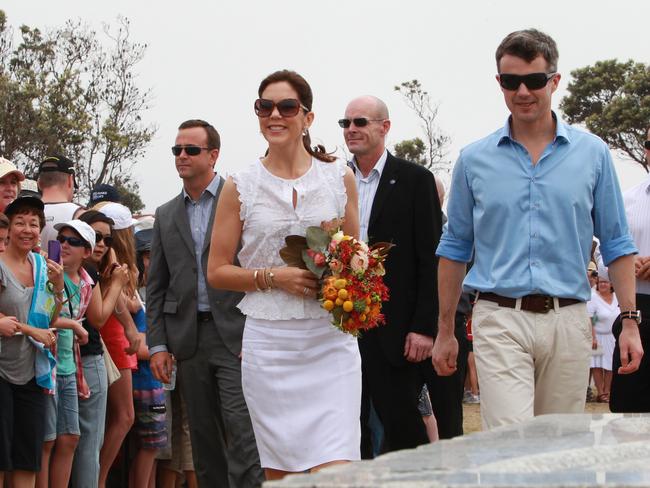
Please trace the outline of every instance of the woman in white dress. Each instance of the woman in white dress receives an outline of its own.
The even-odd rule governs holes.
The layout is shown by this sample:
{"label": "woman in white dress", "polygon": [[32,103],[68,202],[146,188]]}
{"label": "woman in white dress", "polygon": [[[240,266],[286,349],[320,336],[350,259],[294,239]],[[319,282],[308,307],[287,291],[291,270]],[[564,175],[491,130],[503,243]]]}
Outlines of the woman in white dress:
{"label": "woman in white dress", "polygon": [[314,119],[311,90],[305,79],[293,71],[274,72],[262,81],[254,107],[262,134],[268,144],[267,154],[227,180],[221,193],[216,211],[208,265],[208,281],[213,287],[247,292],[239,307],[247,317],[242,344],[242,386],[252,421],[261,461],[267,479],[279,479],[289,473],[316,470],[332,464],[359,459],[361,379],[360,360],[356,339],[334,328],[316,298],[319,283],[312,272],[284,265],[279,253],[287,235],[305,235],[306,229],[337,217],[345,217],[344,233],[357,237],[359,232],[357,195],[353,173],[344,162],[327,154],[322,146],[312,148],[308,130]]}
{"label": "woman in white dress", "polygon": [[592,292],[592,298],[587,304],[587,311],[592,320],[593,349],[599,352],[592,356],[591,371],[597,391],[597,402],[609,403],[609,399],[612,377],[612,365],[615,341],[612,331],[613,323],[620,313],[620,309],[606,270],[601,268],[599,274],[595,292]]}

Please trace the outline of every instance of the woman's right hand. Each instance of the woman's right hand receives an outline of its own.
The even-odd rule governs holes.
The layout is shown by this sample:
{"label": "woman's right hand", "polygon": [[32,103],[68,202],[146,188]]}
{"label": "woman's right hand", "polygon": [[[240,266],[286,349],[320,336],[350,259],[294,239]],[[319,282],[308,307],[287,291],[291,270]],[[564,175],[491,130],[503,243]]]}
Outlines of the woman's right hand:
{"label": "woman's right hand", "polygon": [[305,297],[316,298],[319,287],[317,278],[311,271],[302,269],[295,267],[283,267],[281,268],[271,268],[274,276],[273,283],[276,287],[284,290],[294,295]]}
{"label": "woman's right hand", "polygon": [[20,323],[14,316],[5,316],[0,319],[0,336],[11,337],[15,335],[19,331]]}
{"label": "woman's right hand", "polygon": [[129,269],[126,264],[118,265],[117,266],[117,262],[112,271],[111,278],[112,282],[118,283],[122,288],[128,284],[129,280]]}
{"label": "woman's right hand", "polygon": [[55,332],[50,329],[42,329],[34,327],[28,326],[28,328],[22,328],[24,334],[29,336],[37,342],[42,343],[46,348],[51,349],[56,343],[56,336]]}

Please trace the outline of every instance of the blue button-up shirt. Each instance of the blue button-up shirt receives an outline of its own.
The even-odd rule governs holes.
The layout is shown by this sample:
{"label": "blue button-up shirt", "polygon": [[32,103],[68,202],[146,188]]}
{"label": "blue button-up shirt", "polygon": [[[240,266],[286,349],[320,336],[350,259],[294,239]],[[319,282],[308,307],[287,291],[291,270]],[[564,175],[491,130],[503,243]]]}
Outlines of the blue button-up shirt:
{"label": "blue button-up shirt", "polygon": [[387,159],[387,150],[385,149],[377,162],[370,172],[367,177],[364,177],[355,160],[351,163],[355,166],[355,179],[358,191],[359,214],[360,228],[360,239],[368,243],[368,230],[371,211],[374,200],[385,164]]}
{"label": "blue button-up shirt", "polygon": [[501,130],[462,149],[454,170],[448,205],[448,219],[436,255],[456,261],[469,262],[474,251],[474,264],[463,282],[465,290],[478,290],[515,298],[530,294],[544,294],[587,301],[591,296],[586,274],[593,234],[600,239],[602,254],[606,265],[618,257],[638,252],[629,233],[621,194],[610,153],[604,142],[595,136],[567,125],[557,119],[556,135],[534,166],[526,148],[511,137],[509,120]]}
{"label": "blue button-up shirt", "polygon": [[198,311],[210,311],[210,305],[204,273],[202,271],[201,259],[204,243],[215,196],[219,185],[220,178],[215,174],[214,178],[200,196],[197,201],[193,201],[189,195],[183,190],[185,201],[185,206],[194,246],[195,257],[197,264],[197,288],[198,294],[197,299],[198,307]]}

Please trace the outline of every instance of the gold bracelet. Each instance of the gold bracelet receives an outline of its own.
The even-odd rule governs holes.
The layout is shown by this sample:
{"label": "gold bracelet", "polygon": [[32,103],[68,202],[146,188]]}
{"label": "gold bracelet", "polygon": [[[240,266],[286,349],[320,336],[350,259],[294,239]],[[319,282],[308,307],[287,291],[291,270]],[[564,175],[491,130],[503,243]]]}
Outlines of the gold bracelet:
{"label": "gold bracelet", "polygon": [[258,280],[257,281],[259,270],[257,269],[255,269],[253,274],[254,284],[257,291],[263,291],[263,289],[259,287]]}
{"label": "gold bracelet", "polygon": [[270,287],[271,289],[275,288],[275,285],[273,280],[275,276],[273,272],[272,273],[272,268],[269,268],[269,279]]}

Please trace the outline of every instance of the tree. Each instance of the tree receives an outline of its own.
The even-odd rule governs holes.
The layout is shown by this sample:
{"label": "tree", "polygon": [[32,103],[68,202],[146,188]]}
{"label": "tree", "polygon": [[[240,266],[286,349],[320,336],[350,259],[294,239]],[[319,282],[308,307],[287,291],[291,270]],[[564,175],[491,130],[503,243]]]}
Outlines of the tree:
{"label": "tree", "polygon": [[567,87],[569,94],[563,98],[560,107],[570,123],[583,124],[588,130],[602,138],[609,146],[642,165],[647,172],[649,167],[645,159],[643,145],[650,122],[650,67],[642,63],[637,63],[632,60],[625,62],[619,62],[615,59],[596,62],[593,66],[588,66],[570,72],[573,78]]}
{"label": "tree", "polygon": [[396,156],[421,165],[427,167],[428,164],[427,159],[427,148],[423,140],[418,137],[417,138],[404,140],[394,145],[394,152]]}
{"label": "tree", "polygon": [[439,129],[435,121],[438,113],[438,106],[432,102],[428,93],[423,90],[419,81],[415,79],[394,87],[402,96],[408,107],[412,109],[420,120],[425,140],[418,138],[403,141],[395,145],[395,151],[405,151],[401,153],[410,156],[412,161],[419,163],[431,170],[435,174],[448,173],[451,168],[451,161],[446,158],[450,138]]}
{"label": "tree", "polygon": [[44,156],[56,152],[64,154],[75,162],[81,197],[85,197],[96,184],[120,182],[123,186],[137,190],[138,186],[132,182],[131,169],[143,155],[156,130],[155,126],[143,124],[142,116],[149,108],[152,93],[137,86],[135,68],[144,56],[146,45],[129,41],[129,20],[119,16],[116,27],[104,26],[103,37],[79,21],[68,21],[64,26],[43,32],[36,28],[21,25],[18,45],[14,45],[12,29],[7,26],[5,13],[0,12],[0,153],[21,167],[26,174],[33,175]]}
{"label": "tree", "polygon": [[134,215],[144,209],[145,205],[139,194],[139,184],[133,180],[124,184],[119,176],[114,179],[113,184],[120,196],[121,203],[130,209]]}

